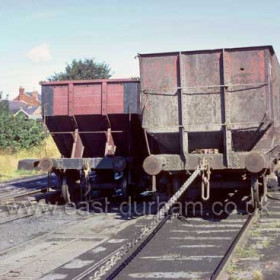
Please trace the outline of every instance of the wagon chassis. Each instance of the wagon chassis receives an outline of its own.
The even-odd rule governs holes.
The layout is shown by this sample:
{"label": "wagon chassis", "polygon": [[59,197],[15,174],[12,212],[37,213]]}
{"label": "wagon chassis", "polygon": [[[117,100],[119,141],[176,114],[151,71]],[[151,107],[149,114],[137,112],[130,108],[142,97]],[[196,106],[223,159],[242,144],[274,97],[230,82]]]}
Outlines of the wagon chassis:
{"label": "wagon chassis", "polygon": [[[79,172],[79,185],[81,200],[85,199],[89,194],[92,188],[90,181],[90,172],[98,170],[104,171],[107,170],[111,170],[114,172],[129,173],[129,169],[133,166],[133,162],[136,158],[130,157],[115,156],[116,148],[112,134],[111,128],[108,128],[107,131],[98,132],[94,131],[85,132],[81,132],[76,128],[74,132],[64,132],[52,133],[52,135],[59,134],[70,134],[73,138],[73,144],[70,158],[43,158],[33,165],[37,165],[39,169],[50,174],[53,173],[57,175],[58,179],[58,186],[61,191],[62,196],[65,202],[70,203],[73,199],[73,186],[75,183],[73,179],[70,175],[74,170]],[[85,147],[80,136],[80,133],[105,133],[106,139],[104,157],[99,157],[87,158],[83,157]],[[127,174],[123,174],[119,183],[111,182],[113,183],[102,183],[98,185],[104,188],[115,188],[120,184],[124,198],[126,198],[128,191],[128,184],[132,183],[127,181]],[[86,189],[82,195],[82,188]]]}

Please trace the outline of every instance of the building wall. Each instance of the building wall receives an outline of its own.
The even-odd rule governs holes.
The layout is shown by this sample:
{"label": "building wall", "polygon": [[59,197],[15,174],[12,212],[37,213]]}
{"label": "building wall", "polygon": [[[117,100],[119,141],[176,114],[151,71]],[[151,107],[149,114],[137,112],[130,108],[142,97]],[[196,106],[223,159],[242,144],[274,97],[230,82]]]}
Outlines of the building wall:
{"label": "building wall", "polygon": [[42,118],[42,113],[41,106],[39,106],[36,110],[32,115],[33,115],[37,118]]}

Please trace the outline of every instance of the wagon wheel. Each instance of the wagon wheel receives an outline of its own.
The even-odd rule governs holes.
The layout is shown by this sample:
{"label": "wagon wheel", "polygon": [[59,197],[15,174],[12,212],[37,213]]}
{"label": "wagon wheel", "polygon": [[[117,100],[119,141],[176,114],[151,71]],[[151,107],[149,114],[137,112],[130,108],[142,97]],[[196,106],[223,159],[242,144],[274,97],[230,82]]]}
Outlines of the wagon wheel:
{"label": "wagon wheel", "polygon": [[[50,188],[55,190],[59,189],[60,191],[61,187],[61,177],[59,172],[53,171],[48,173],[48,187],[50,190]],[[58,202],[61,202],[60,196],[54,195],[54,194],[50,196],[46,196],[45,199],[46,203],[54,204]],[[48,191],[47,189],[46,189],[41,192],[45,193]],[[51,175],[56,176],[56,179],[51,177],[53,176]]]}
{"label": "wagon wheel", "polygon": [[264,175],[262,178],[262,191],[261,195],[263,196],[263,201],[266,202],[267,200],[267,187],[268,179],[268,175]]}
{"label": "wagon wheel", "polygon": [[179,176],[174,176],[172,180],[172,195],[174,194],[179,190],[180,186],[180,180]]}
{"label": "wagon wheel", "polygon": [[121,187],[123,200],[127,201],[128,199],[129,194],[128,191],[128,186],[127,177],[124,175],[122,179],[121,178],[120,187]]}
{"label": "wagon wheel", "polygon": [[251,190],[252,202],[253,206],[255,209],[260,208],[261,205],[260,200],[260,186],[258,178],[256,175],[252,175],[251,178]]}
{"label": "wagon wheel", "polygon": [[62,197],[63,197],[65,203],[70,203],[71,201],[69,189],[69,187],[66,181],[66,177],[64,176],[63,176],[61,188]]}

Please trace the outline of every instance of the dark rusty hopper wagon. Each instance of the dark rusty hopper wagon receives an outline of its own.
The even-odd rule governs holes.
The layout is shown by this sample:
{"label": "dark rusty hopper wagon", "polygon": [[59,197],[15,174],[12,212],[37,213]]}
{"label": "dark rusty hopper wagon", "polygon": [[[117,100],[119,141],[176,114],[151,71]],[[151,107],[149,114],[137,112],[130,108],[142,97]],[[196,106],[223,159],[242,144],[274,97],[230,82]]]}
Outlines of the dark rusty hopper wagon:
{"label": "dark rusty hopper wagon", "polygon": [[280,68],[272,46],[256,47],[181,52],[146,54],[139,55],[141,80],[141,104],[143,112],[143,126],[148,136],[148,142],[151,155],[146,158],[143,166],[146,172],[151,175],[160,174],[165,171],[175,174],[187,170],[194,170],[202,160],[206,160],[214,172],[238,172],[250,174],[254,183],[262,174],[267,174],[275,169],[275,164],[279,157],[280,131]]}
{"label": "dark rusty hopper wagon", "polygon": [[[94,188],[98,185],[105,188],[109,186],[114,187],[119,181],[124,189],[128,183],[126,179],[135,159],[141,155],[141,134],[143,135],[139,118],[139,81],[134,79],[124,79],[120,80],[101,80],[46,82],[41,83],[42,87],[42,107],[44,120],[62,156],[58,159],[42,159],[38,165],[45,171],[53,171],[61,177],[64,200],[70,200],[69,193],[74,197],[75,189],[84,188],[88,194],[88,190]],[[120,176],[123,180],[118,180]]]}

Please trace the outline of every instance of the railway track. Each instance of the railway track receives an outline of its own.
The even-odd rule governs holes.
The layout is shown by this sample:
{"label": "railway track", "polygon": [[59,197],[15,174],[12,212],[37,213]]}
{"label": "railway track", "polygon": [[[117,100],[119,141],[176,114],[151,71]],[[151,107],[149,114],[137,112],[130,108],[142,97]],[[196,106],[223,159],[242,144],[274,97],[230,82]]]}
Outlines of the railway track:
{"label": "railway track", "polygon": [[[0,225],[15,221],[21,219],[30,217],[34,215],[36,211],[33,211],[35,206],[40,199],[47,197],[51,193],[48,193],[48,182],[46,176],[36,176],[18,180],[4,183],[1,183],[0,188]],[[57,192],[50,192],[53,194],[57,194]],[[42,213],[44,211],[41,206]]]}
{"label": "railway track", "polygon": [[[196,209],[191,215],[183,216],[174,208],[166,208],[161,220],[152,227],[150,227],[152,219],[148,218],[139,219],[131,230],[132,234],[127,234],[127,228],[112,239],[100,240],[100,244],[95,249],[93,243],[91,252],[86,252],[65,264],[49,272],[45,269],[46,275],[36,279],[57,279],[50,277],[57,275],[64,275],[64,280],[101,279],[213,279],[220,279],[226,273],[225,269],[238,245],[243,242],[249,229],[257,219],[259,214],[257,210],[250,216],[242,205],[239,209],[231,209],[227,215],[216,216],[212,213],[209,204],[202,212]],[[118,258],[116,262],[102,276],[96,275],[102,268],[112,262],[112,258],[119,254],[120,250],[125,253],[122,258]],[[131,246],[131,241],[137,232],[143,232],[144,228],[151,230],[136,242],[136,246]],[[230,194],[231,201],[243,201],[235,191]],[[58,250],[67,250],[73,246],[72,241],[66,242]],[[79,262],[87,264],[76,272],[73,267],[78,266]],[[130,247],[123,251],[126,245],[120,246],[119,242],[130,243]],[[89,247],[90,238],[86,236],[81,239],[86,240]],[[55,257],[59,260],[54,251],[54,256],[50,255],[49,259]],[[16,279],[21,279],[15,276],[10,275]],[[33,256],[30,252],[30,261]],[[27,269],[22,266],[23,272]]]}
{"label": "railway track", "polygon": [[[209,218],[206,212],[203,217],[193,217],[183,221],[177,218],[166,219],[161,226],[157,230],[152,232],[137,248],[125,256],[125,259],[114,266],[112,270],[102,277],[94,277],[94,273],[107,263],[113,256],[119,252],[118,248],[94,263],[82,272],[74,276],[70,274],[66,279],[80,280],[89,279],[223,279],[222,276],[226,273],[225,269],[231,259],[237,246],[243,241],[248,231],[255,221],[258,216],[257,211],[251,215],[239,215],[234,213],[226,219],[220,219],[215,217]],[[147,225],[150,221],[144,220],[136,228]]]}
{"label": "railway track", "polygon": [[108,274],[102,278],[87,275],[86,277],[79,277],[75,280],[88,279],[182,279],[221,279],[226,273],[226,268],[232,257],[237,247],[245,238],[248,231],[258,217],[257,211],[250,215],[241,216],[233,214],[225,220],[221,220],[217,218],[210,219],[206,217],[192,218],[182,221],[174,218],[169,221],[167,219],[158,231],[151,233],[139,247],[130,254]]}
{"label": "railway track", "polygon": [[[140,249],[137,253],[129,252],[124,260],[119,263],[100,279],[210,279],[216,268],[238,233],[247,221],[248,216],[238,214],[233,212],[227,219],[219,219],[215,217],[210,217],[206,211],[201,217],[196,216],[182,220],[175,216],[170,219],[166,219],[158,231],[150,235],[151,239],[146,241],[143,247],[139,244]],[[3,259],[3,263],[10,263],[9,259],[15,259],[13,271],[17,271],[18,275],[10,273],[4,274],[7,279],[22,279],[21,277],[29,275],[30,279],[60,279],[56,277],[67,280],[96,279],[91,277],[94,273],[110,260],[119,250],[120,245],[129,240],[133,236],[126,227],[115,236],[107,237],[103,234],[99,235],[87,233],[83,230],[89,227],[88,222],[78,220],[73,222],[66,234],[57,232],[39,236],[39,241],[24,245],[26,249],[13,248],[4,253],[8,255]],[[131,227],[130,232],[134,232],[149,224],[151,220],[149,216],[141,218]],[[40,275],[38,270],[27,265],[25,260],[40,264],[40,270],[46,272],[45,276],[37,277]],[[74,254],[71,261],[69,255],[60,254],[70,250]],[[76,247],[82,240],[85,244],[83,248]],[[45,246],[46,254],[38,249]],[[62,265],[55,269],[54,263]],[[48,267],[53,267],[54,271],[50,271]],[[74,239],[79,237],[81,241]],[[21,259],[20,255],[26,256]],[[128,263],[127,258],[131,257]],[[113,221],[111,218],[111,226]]]}
{"label": "railway track", "polygon": [[192,176],[166,204],[159,211],[155,216],[151,222],[144,220],[142,225],[138,224],[138,230],[140,234],[102,259],[88,267],[78,275],[69,279],[81,280],[86,279],[188,279],[221,279],[225,273],[225,269],[237,247],[245,238],[247,233],[258,217],[258,209],[252,213],[245,212],[245,209],[231,210],[226,217],[221,212],[221,215],[214,215],[209,209],[200,213],[200,216],[195,215],[189,218],[176,215],[170,215],[170,211],[175,202],[178,200],[198,173],[194,172]]}
{"label": "railway track", "polygon": [[0,186],[0,206],[2,206],[8,203],[21,200],[27,197],[33,196],[47,190],[47,180],[46,176],[34,176],[36,177],[24,179],[11,182],[1,183]]}
{"label": "railway track", "polygon": [[[51,271],[66,264],[72,271],[79,261],[82,265],[84,262],[79,260],[79,256],[87,253],[92,250],[100,253],[99,249],[103,243],[109,241],[110,245],[119,246],[111,236],[121,230],[125,227],[124,221],[117,219],[116,214],[106,214],[82,216],[78,215],[67,215],[61,205],[62,209],[58,208],[55,216],[47,215],[37,216],[28,220],[28,222],[21,220],[6,225],[2,225],[1,231],[7,226],[7,231],[12,233],[8,237],[17,241],[18,238],[23,240],[4,250],[0,251],[0,279],[20,279],[39,279],[45,274],[51,274]],[[15,234],[11,230],[18,227],[23,232],[28,232],[28,236],[19,232]],[[60,279],[49,275],[47,279]],[[9,242],[6,236],[5,243]],[[30,232],[30,228],[32,229],[33,233]]]}

